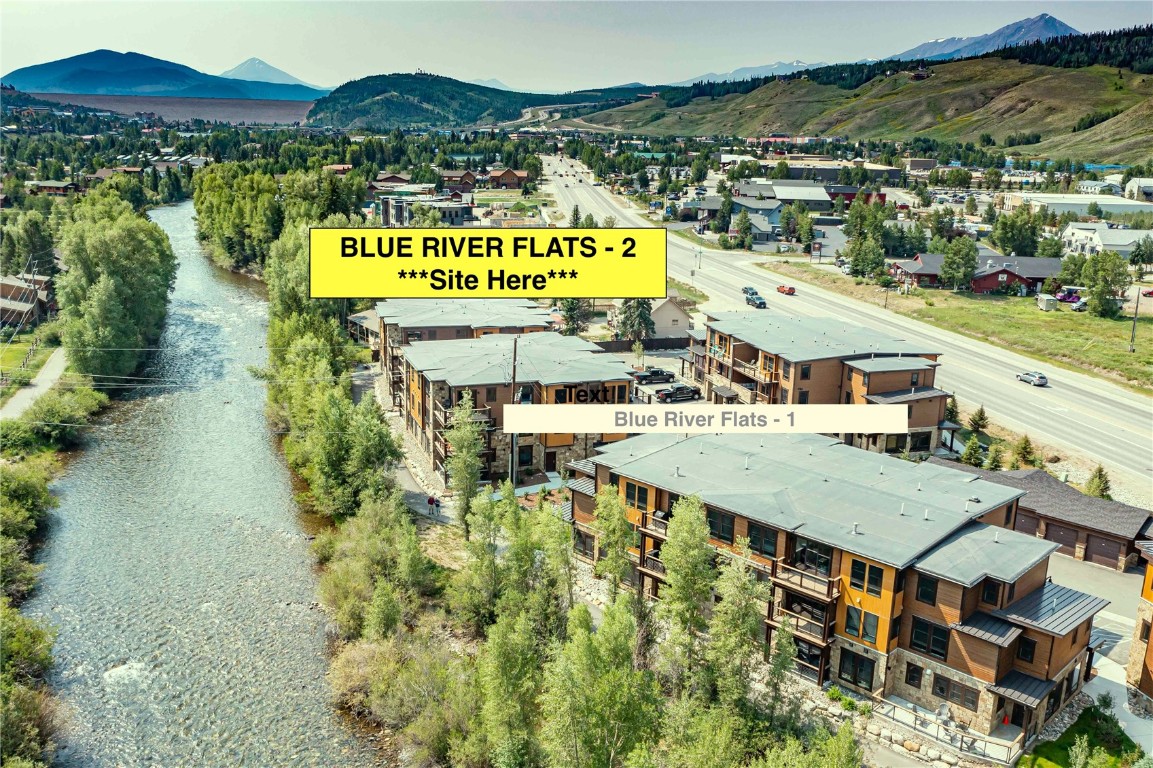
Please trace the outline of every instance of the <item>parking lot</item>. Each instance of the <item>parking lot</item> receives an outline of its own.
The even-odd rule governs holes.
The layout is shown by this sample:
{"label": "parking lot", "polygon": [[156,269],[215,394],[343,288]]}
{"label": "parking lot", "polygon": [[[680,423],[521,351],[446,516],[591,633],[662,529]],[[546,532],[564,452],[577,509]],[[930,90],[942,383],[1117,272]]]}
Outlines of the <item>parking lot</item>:
{"label": "parking lot", "polygon": [[[633,384],[633,403],[640,404],[658,403],[655,395],[657,391],[678,384],[693,386],[701,386],[697,383],[692,381],[689,364],[685,357],[687,350],[660,351],[646,352],[644,359],[644,367],[664,369],[674,374],[676,381],[652,384]],[[636,358],[630,353],[620,353],[618,356],[631,366],[636,365]],[[675,402],[679,406],[705,403],[702,386],[702,398],[698,400],[687,400]],[[681,374],[682,362],[684,362],[684,375]]]}

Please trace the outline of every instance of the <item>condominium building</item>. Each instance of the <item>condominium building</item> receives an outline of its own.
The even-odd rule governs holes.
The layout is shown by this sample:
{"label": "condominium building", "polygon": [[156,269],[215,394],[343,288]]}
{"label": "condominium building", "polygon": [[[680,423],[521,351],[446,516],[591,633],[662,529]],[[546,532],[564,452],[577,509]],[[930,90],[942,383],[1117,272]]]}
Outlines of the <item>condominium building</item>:
{"label": "condominium building", "polygon": [[1140,693],[1131,699],[1132,706],[1148,714],[1153,714],[1153,641],[1151,641],[1151,625],[1153,625],[1153,542],[1142,542],[1139,546],[1145,563],[1144,576],[1134,631],[1126,671],[1126,683]]}
{"label": "condominium building", "polygon": [[408,299],[377,302],[376,306],[382,350],[380,360],[394,407],[400,407],[404,372],[403,357],[405,347],[411,342],[477,338],[492,334],[523,334],[549,330],[552,323],[551,315],[534,302],[525,300],[481,299],[471,300]]}
{"label": "condominium building", "polygon": [[766,644],[787,620],[797,646],[797,671],[819,684],[829,681],[874,698],[879,713],[899,719],[904,712],[935,718],[956,732],[981,734],[982,754],[1018,754],[1082,687],[1093,663],[1089,640],[1093,617],[1108,602],[1048,581],[1047,564],[1056,544],[1011,531],[1021,492],[931,463],[918,464],[853,448],[819,435],[739,434],[684,436],[648,434],[603,446],[593,457],[572,463],[570,507],[579,555],[594,560],[598,553],[593,514],[596,491],[607,485],[615,486],[637,531],[632,586],[658,600],[668,571],[660,556],[678,499],[695,494],[705,505],[711,545],[722,552],[747,539],[757,578],[772,585],[773,597],[764,617]]}
{"label": "condominium building", "polygon": [[515,466],[518,478],[526,473],[555,471],[570,461],[587,456],[601,443],[622,439],[624,434],[523,433],[516,435],[503,433],[505,404],[629,403],[632,379],[625,361],[582,339],[549,332],[516,336],[492,334],[472,339],[413,342],[404,349],[404,403],[406,428],[431,460],[435,469],[447,478],[445,465],[448,449],[444,434],[453,408],[468,391],[472,394],[475,420],[484,425],[482,480],[507,478]]}
{"label": "condominium building", "polygon": [[714,314],[706,322],[707,333],[704,345],[694,348],[693,377],[704,385],[706,399],[715,403],[814,404],[906,404],[909,422],[906,432],[886,435],[845,433],[839,436],[848,444],[871,451],[928,455],[939,449],[944,431],[960,428],[944,419],[949,393],[935,386],[938,350],[830,318],[789,317],[761,312]]}

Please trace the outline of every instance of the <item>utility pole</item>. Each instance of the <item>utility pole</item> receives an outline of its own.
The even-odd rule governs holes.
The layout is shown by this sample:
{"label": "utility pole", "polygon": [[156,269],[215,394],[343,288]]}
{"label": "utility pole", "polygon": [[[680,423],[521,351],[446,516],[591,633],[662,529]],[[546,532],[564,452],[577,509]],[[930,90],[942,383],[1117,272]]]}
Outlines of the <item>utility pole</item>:
{"label": "utility pole", "polygon": [[[519,445],[519,435],[514,432],[511,438],[511,444],[509,464],[510,470],[510,481],[515,489],[516,483],[517,457]],[[511,404],[518,405],[516,376],[518,335],[514,335],[513,339],[512,362],[511,389]]]}
{"label": "utility pole", "polygon": [[1129,353],[1135,353],[1135,335],[1136,331],[1140,300],[1142,294],[1140,288],[1140,284],[1137,287],[1137,295],[1131,330],[1131,337],[1129,347]]}

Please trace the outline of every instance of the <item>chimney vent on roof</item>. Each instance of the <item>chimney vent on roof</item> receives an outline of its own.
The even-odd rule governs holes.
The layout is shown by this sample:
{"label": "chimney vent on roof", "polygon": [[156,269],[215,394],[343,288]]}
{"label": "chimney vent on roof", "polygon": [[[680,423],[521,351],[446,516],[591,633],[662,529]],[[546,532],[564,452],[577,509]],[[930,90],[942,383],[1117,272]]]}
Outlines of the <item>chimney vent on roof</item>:
{"label": "chimney vent on roof", "polygon": [[925,507],[924,514],[924,520],[928,521],[929,519],[929,509]]}
{"label": "chimney vent on roof", "polygon": [[749,470],[749,457],[750,456],[746,455],[745,460],[745,470]]}
{"label": "chimney vent on roof", "polygon": [[859,523],[855,522],[853,523],[852,534],[855,535],[860,535],[858,529]]}
{"label": "chimney vent on roof", "polygon": [[980,503],[980,500],[981,501],[979,497],[974,496],[969,498],[969,502],[970,501],[974,503]]}
{"label": "chimney vent on roof", "polygon": [[921,483],[922,482],[918,482],[917,489],[918,493],[919,492],[922,490]]}
{"label": "chimney vent on roof", "polygon": [[674,467],[673,477],[678,477],[680,476],[679,465],[678,465]]}
{"label": "chimney vent on roof", "polygon": [[994,543],[999,543],[999,529],[995,530],[994,537]]}
{"label": "chimney vent on roof", "polygon": [[905,504],[904,501],[901,505],[900,516],[905,516]]}

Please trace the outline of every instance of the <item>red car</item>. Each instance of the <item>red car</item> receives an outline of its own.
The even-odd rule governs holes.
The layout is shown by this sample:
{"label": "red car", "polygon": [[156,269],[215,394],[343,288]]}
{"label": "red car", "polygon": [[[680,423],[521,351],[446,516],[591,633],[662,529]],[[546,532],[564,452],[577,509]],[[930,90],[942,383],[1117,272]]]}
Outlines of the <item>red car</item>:
{"label": "red car", "polygon": [[795,288],[791,286],[780,285],[776,288],[778,292],[786,295],[795,295]]}
{"label": "red car", "polygon": [[1142,291],[1141,295],[1145,297],[1153,297],[1153,289],[1147,289],[1143,291]]}

